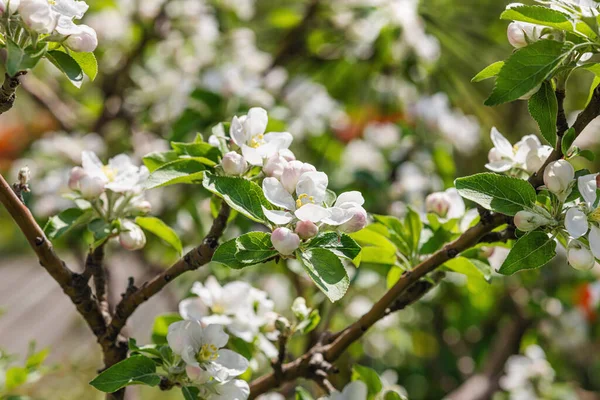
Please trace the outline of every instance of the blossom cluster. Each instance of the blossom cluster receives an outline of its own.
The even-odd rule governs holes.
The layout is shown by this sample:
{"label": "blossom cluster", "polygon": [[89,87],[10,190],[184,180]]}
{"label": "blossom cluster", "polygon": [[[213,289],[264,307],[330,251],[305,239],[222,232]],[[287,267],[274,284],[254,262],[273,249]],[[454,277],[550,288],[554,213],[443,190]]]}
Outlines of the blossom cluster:
{"label": "blossom cluster", "polygon": [[303,240],[311,239],[321,231],[332,230],[347,233],[355,232],[367,225],[367,214],[363,206],[364,200],[361,194],[355,191],[342,193],[336,198],[335,194],[328,190],[328,176],[323,172],[317,171],[313,165],[296,160],[289,147],[294,137],[288,132],[266,132],[268,121],[267,112],[261,108],[251,108],[247,115],[233,118],[230,128],[230,142],[222,133],[211,137],[208,142],[216,146],[225,146],[227,151],[224,155],[220,166],[225,175],[244,176],[251,170],[251,166],[260,168],[263,176],[262,187],[265,197],[276,208],[271,210],[262,205],[265,216],[275,227],[271,236],[272,244],[279,253],[285,256],[293,254]]}
{"label": "blossom cluster", "polygon": [[[74,20],[82,19],[89,7],[85,1],[73,0],[56,0],[52,1],[42,0],[0,0],[0,15],[4,14],[9,17],[4,20],[6,24],[2,26],[2,33],[17,43],[24,44],[23,37],[30,34],[35,47],[38,41],[47,42],[57,42],[76,52],[92,52],[96,48],[98,43],[95,29],[83,24],[75,24]],[[19,37],[11,37],[12,33],[22,32]],[[20,32],[17,27],[21,28]]]}

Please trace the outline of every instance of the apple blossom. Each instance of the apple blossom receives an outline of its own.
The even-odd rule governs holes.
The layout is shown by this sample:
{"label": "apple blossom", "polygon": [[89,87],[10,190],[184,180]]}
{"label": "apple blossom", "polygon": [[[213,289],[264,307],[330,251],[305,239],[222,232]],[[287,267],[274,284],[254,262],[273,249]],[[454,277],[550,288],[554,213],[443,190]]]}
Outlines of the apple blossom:
{"label": "apple blossom", "polygon": [[138,250],[144,247],[146,243],[146,237],[142,229],[136,224],[132,221],[128,220],[124,220],[121,224],[121,231],[119,234],[119,241],[122,247],[128,250],[133,251]]}
{"label": "apple blossom", "polygon": [[597,224],[600,223],[600,209],[597,204],[598,174],[588,174],[578,178],[577,182],[579,191],[585,203],[570,208],[566,211],[564,224],[566,229],[573,238],[577,239],[585,235],[589,230],[588,239],[591,250],[595,257],[600,257],[600,229]]}
{"label": "apple blossom", "polygon": [[263,160],[289,147],[293,139],[290,133],[284,132],[278,132],[264,133],[267,125],[268,119],[266,111],[261,108],[251,108],[247,115],[233,118],[230,129],[230,135],[234,143],[240,147],[243,155],[250,164],[262,166]]}
{"label": "apple blossom", "polygon": [[181,357],[186,364],[186,371],[189,377],[198,383],[205,383],[214,380],[223,383],[229,381],[245,372],[248,367],[248,361],[240,355],[223,347],[227,344],[229,337],[220,325],[209,325],[204,327],[197,321],[192,320],[188,321],[178,321],[168,326],[167,342],[175,354]]}
{"label": "apple blossom", "polygon": [[337,229],[341,232],[346,233],[352,233],[357,232],[363,229],[368,223],[368,216],[366,210],[361,206],[353,206],[355,207],[348,208],[346,212],[350,217],[350,219],[344,223],[340,225]]}
{"label": "apple blossom", "polygon": [[357,191],[351,191],[349,192],[345,192],[339,195],[334,204],[328,211],[330,212],[330,216],[324,219],[323,222],[332,226],[336,226],[339,231],[347,233],[352,233],[360,230],[366,226],[367,222],[367,214],[362,206],[364,203],[364,199],[361,193]]}
{"label": "apple blossom", "polygon": [[66,31],[61,31],[61,20],[59,20],[56,30],[63,35],[67,35],[67,39],[65,40],[64,45],[75,52],[93,52],[96,48],[98,44],[98,39],[95,30],[85,24],[77,25],[73,24],[74,28],[69,29],[67,34]]}
{"label": "apple blossom", "polygon": [[242,155],[241,155],[236,152],[232,151],[225,154],[221,162],[224,172],[228,175],[238,176],[243,174],[248,168],[248,164]]}
{"label": "apple blossom", "polygon": [[294,193],[299,180],[302,175],[307,172],[313,172],[317,169],[312,165],[308,163],[304,163],[299,161],[290,161],[283,169],[280,180],[285,189],[290,193]]}
{"label": "apple blossom", "polygon": [[524,137],[513,146],[494,126],[490,135],[494,146],[489,152],[488,156],[489,162],[486,166],[489,170],[496,172],[506,172],[512,169],[520,169],[530,173],[536,172],[543,164],[552,151],[551,146],[541,145],[539,139],[534,135],[528,135]]}
{"label": "apple blossom", "polygon": [[546,166],[543,177],[544,183],[548,190],[560,196],[566,197],[565,195],[570,188],[575,176],[575,172],[573,167],[567,160],[559,160],[551,163]]}
{"label": "apple blossom", "polygon": [[21,0],[0,0],[0,15],[1,15],[5,12],[7,7],[8,7],[8,13],[12,15],[13,14],[18,10],[20,3]]}
{"label": "apple blossom", "polygon": [[541,226],[546,225],[552,222],[549,218],[533,211],[521,210],[514,215],[514,223],[517,228],[523,232],[527,232],[536,229]]}
{"label": "apple blossom", "polygon": [[82,154],[82,163],[83,169],[87,176],[98,178],[104,182],[107,189],[118,193],[132,193],[136,194],[142,192],[143,188],[142,185],[149,175],[148,169],[144,166],[139,167],[134,165],[129,156],[122,154],[116,156],[110,159],[107,165],[104,165],[93,152],[85,151]]}
{"label": "apple blossom", "polygon": [[300,221],[296,224],[295,231],[300,237],[301,239],[306,240],[311,238],[317,235],[319,231],[318,227],[314,222],[308,221]]}
{"label": "apple blossom", "polygon": [[280,179],[283,172],[284,168],[288,163],[285,157],[281,156],[280,153],[275,153],[268,158],[265,162],[263,167],[263,171],[267,177],[274,177]]}
{"label": "apple blossom", "polygon": [[25,24],[30,28],[38,33],[45,34],[49,34],[53,32],[58,22],[58,14],[53,11],[48,0],[22,0],[19,6],[18,11]]}
{"label": "apple blossom", "polygon": [[271,235],[271,241],[273,245],[278,252],[283,255],[289,255],[293,254],[300,244],[300,237],[289,229],[287,228],[281,227],[274,230]]}
{"label": "apple blossom", "polygon": [[106,186],[104,181],[100,178],[96,176],[85,175],[80,179],[78,181],[78,187],[81,194],[83,198],[88,199],[93,199],[99,197],[105,190]]}
{"label": "apple blossom", "polygon": [[437,192],[428,195],[425,200],[425,206],[426,212],[435,214],[441,217],[445,217],[450,207],[451,203],[449,198],[445,192]]}
{"label": "apple blossom", "polygon": [[342,391],[343,392],[333,392],[327,397],[320,398],[319,400],[358,400],[367,399],[368,392],[367,385],[363,381],[359,380],[355,380],[346,385]]}
{"label": "apple blossom", "polygon": [[574,268],[580,270],[590,270],[595,265],[595,261],[594,256],[591,251],[580,242],[576,240],[572,240],[569,244],[567,251],[567,258],[570,265]]}
{"label": "apple blossom", "polygon": [[199,388],[200,393],[199,394],[201,399],[208,400],[247,400],[250,394],[250,389],[248,384],[246,381],[239,379],[235,379],[222,383],[214,381],[201,385]]}
{"label": "apple blossom", "polygon": [[520,22],[513,22],[508,25],[507,32],[507,36],[508,40],[512,46],[516,48],[520,48],[525,47],[531,43],[539,40],[543,29],[543,27],[536,25],[528,23]]}

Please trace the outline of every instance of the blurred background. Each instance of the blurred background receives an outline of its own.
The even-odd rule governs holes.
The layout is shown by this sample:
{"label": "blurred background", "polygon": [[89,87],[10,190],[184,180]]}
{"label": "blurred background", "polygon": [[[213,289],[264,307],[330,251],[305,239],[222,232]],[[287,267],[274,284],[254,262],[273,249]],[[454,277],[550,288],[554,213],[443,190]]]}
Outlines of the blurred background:
{"label": "blurred background", "polygon": [[[0,117],[0,172],[13,181],[20,166],[28,165],[33,175],[27,203],[43,226],[48,217],[70,206],[64,195],[70,168],[80,163],[81,150],[94,150],[103,160],[125,151],[139,161],[148,152],[166,150],[170,141],[191,140],[198,131],[208,138],[212,126],[257,105],[269,110],[269,130],[292,132],[296,156],[329,173],[332,190],[362,190],[368,212],[402,216],[409,205],[422,211],[425,195],[450,187],[455,177],[483,171],[491,144],[488,133],[494,125],[513,143],[538,130],[523,101],[491,108],[482,105],[494,82],[470,83],[472,77],[484,67],[509,55],[512,50],[506,39],[506,21],[498,20],[507,0],[108,0],[92,2],[83,22],[97,30],[100,45],[95,53],[101,69],[95,82],[86,81],[79,91],[45,62],[23,78],[15,108]],[[493,276],[490,285],[469,285],[462,275],[452,274],[421,302],[380,322],[338,362],[340,366],[360,363],[376,369],[390,386],[397,385],[413,399],[507,399],[598,399],[600,390],[599,267],[587,274],[572,270],[562,258],[545,268],[508,277]],[[87,327],[56,284],[39,267],[26,242],[4,210],[0,209],[0,382],[9,365],[22,363],[32,347],[50,350],[42,375],[11,393],[38,399],[102,399],[87,383],[100,365],[100,352]],[[340,328],[361,315],[384,293],[390,265],[384,262],[363,264],[354,274],[350,294],[333,306],[322,299],[304,277],[278,264],[233,271],[213,265],[184,276],[137,311],[127,331],[141,343],[149,342],[155,315],[175,310],[194,282],[215,274],[221,282],[241,278],[268,292],[284,314],[296,295],[304,295],[326,318],[332,329]],[[188,247],[199,241],[210,222],[210,198],[199,187],[183,185],[148,191],[153,211],[178,232]],[[174,261],[178,254],[153,237],[143,252],[129,253],[109,246],[110,293],[116,301],[124,290],[129,275],[143,282]],[[576,71],[567,88],[567,111],[570,116],[585,105],[592,76]],[[55,243],[61,254],[74,268],[83,261],[86,249],[76,232]],[[579,147],[597,151],[600,127],[590,126],[578,140]],[[130,399],[177,399],[180,394],[133,390]],[[239,217],[226,234],[230,238],[253,228],[251,222]],[[502,262],[503,248],[485,249],[497,265]],[[292,343],[292,352],[300,354],[306,344],[302,338]],[[598,166],[579,158],[580,166],[597,172]],[[339,382],[347,381],[349,371],[342,369]]]}

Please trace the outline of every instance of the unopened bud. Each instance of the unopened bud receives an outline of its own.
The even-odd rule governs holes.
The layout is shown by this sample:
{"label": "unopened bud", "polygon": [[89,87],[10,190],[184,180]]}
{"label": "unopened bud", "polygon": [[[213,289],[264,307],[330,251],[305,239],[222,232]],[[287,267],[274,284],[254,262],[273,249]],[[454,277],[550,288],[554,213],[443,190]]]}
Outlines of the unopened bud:
{"label": "unopened bud", "polygon": [[296,189],[296,186],[301,176],[306,172],[312,172],[317,170],[312,164],[305,163],[298,161],[292,161],[286,164],[283,170],[280,180],[285,189],[290,193],[294,193]]}
{"label": "unopened bud", "polygon": [[451,200],[448,195],[444,192],[438,192],[430,194],[426,197],[425,204],[426,212],[435,214],[441,217],[445,217],[450,209],[451,204]]}
{"label": "unopened bud", "polygon": [[225,173],[228,175],[238,176],[243,174],[248,168],[248,164],[244,157],[236,152],[232,151],[225,154],[222,160],[221,164]]}
{"label": "unopened bud", "polygon": [[99,197],[105,190],[105,182],[101,178],[97,177],[93,177],[86,175],[79,180],[78,184],[80,192],[83,198],[87,199],[91,199]]}
{"label": "unopened bud", "polygon": [[68,185],[71,190],[78,190],[79,188],[79,182],[85,175],[86,177],[86,172],[80,167],[77,166],[72,168],[69,178]]}
{"label": "unopened bud", "polygon": [[499,150],[495,147],[493,147],[489,150],[488,155],[488,159],[490,163],[500,161],[503,159],[502,155]]}
{"label": "unopened bud", "polygon": [[278,154],[274,154],[268,158],[265,163],[263,167],[263,171],[267,177],[275,177],[276,179],[280,179],[284,170],[284,168],[288,162],[284,157]]}
{"label": "unopened bud", "polygon": [[556,194],[563,194],[569,189],[570,185],[574,178],[575,174],[573,166],[567,160],[559,160],[549,164],[545,169],[543,179],[544,179],[544,183],[548,190]]}
{"label": "unopened bud", "polygon": [[144,247],[146,243],[146,238],[144,233],[140,227],[136,224],[128,220],[124,220],[121,225],[122,229],[119,235],[119,241],[122,247],[126,249],[131,251],[138,250]]}
{"label": "unopened bud", "polygon": [[284,335],[288,335],[289,333],[290,327],[290,323],[285,317],[281,316],[279,316],[275,322],[275,328]]}
{"label": "unopened bud", "polygon": [[367,224],[368,220],[367,211],[362,207],[358,206],[347,209],[346,212],[351,213],[352,217],[346,222],[338,227],[338,231],[346,233],[353,233],[362,230]]}
{"label": "unopened bud", "polygon": [[550,222],[547,218],[534,212],[533,212],[523,210],[518,212],[514,217],[514,223],[517,228],[522,231],[525,232],[531,231]]}
{"label": "unopened bud", "polygon": [[296,225],[295,232],[304,240],[310,239],[318,234],[319,230],[316,224],[308,220],[303,221],[299,221]]}
{"label": "unopened bud", "polygon": [[70,34],[64,42],[65,46],[72,50],[76,52],[92,52],[97,48],[98,42],[96,31],[92,28],[86,25],[81,24],[76,27],[78,27],[77,32]]}
{"label": "unopened bud", "polygon": [[139,201],[134,204],[133,205],[137,211],[138,211],[145,214],[149,213],[152,209],[152,207],[151,203],[147,200],[143,200]]}
{"label": "unopened bud", "polygon": [[307,307],[305,298],[299,297],[294,300],[291,309],[295,316],[300,320],[307,318],[311,310]]}
{"label": "unopened bud", "polygon": [[595,264],[595,259],[591,251],[578,241],[574,240],[569,245],[567,253],[568,262],[573,268],[586,271],[592,269]]}
{"label": "unopened bud", "polygon": [[294,154],[291,150],[287,149],[283,149],[279,151],[279,155],[285,159],[287,162],[296,160],[296,158]]}
{"label": "unopened bud", "polygon": [[27,167],[23,167],[19,170],[18,175],[18,181],[21,186],[27,186],[31,178],[31,172],[29,168]]}
{"label": "unopened bud", "polygon": [[0,0],[0,15],[4,14],[8,4],[8,12],[10,15],[14,14],[17,10],[20,4],[20,0]]}
{"label": "unopened bud", "polygon": [[283,255],[289,255],[293,254],[295,250],[299,248],[300,242],[300,237],[289,229],[281,227],[276,229],[272,232],[271,239],[273,245],[276,250]]}

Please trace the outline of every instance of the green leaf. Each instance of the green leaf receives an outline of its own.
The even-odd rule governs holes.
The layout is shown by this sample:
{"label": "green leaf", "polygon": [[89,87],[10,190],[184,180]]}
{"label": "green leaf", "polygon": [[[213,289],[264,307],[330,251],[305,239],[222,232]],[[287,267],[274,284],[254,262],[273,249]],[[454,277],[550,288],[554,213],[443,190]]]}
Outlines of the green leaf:
{"label": "green leaf", "polygon": [[495,86],[490,96],[485,102],[486,105],[491,106],[500,104],[515,100],[527,94],[533,90],[545,80],[548,79],[561,63],[570,53],[570,48],[563,43],[551,40],[540,40],[526,47],[519,49],[508,58],[498,74]]}
{"label": "green leaf", "polygon": [[345,269],[339,258],[332,252],[326,249],[318,248],[314,248],[300,253],[298,258],[300,259],[304,268],[320,290],[328,297],[331,302],[335,302],[343,297],[349,286],[349,279]]}
{"label": "green leaf", "polygon": [[171,145],[174,151],[180,156],[188,156],[203,162],[208,166],[213,167],[220,161],[221,153],[219,149],[205,142],[184,143],[176,142],[172,142]]}
{"label": "green leaf", "polygon": [[346,234],[339,234],[335,232],[323,232],[312,239],[308,245],[308,248],[324,248],[331,251],[338,256],[347,258],[351,260],[355,259],[361,251],[361,247],[356,242],[356,241]]}
{"label": "green leaf", "polygon": [[541,6],[518,6],[507,9],[501,14],[500,19],[525,22],[554,28],[571,32],[575,32],[573,25],[568,15],[556,10]]}
{"label": "green leaf", "polygon": [[135,221],[141,228],[147,231],[152,233],[161,239],[174,249],[180,254],[183,252],[182,244],[180,239],[178,235],[167,225],[161,220],[157,218],[153,217],[137,217]]}
{"label": "green leaf", "polygon": [[53,51],[49,51],[46,55],[49,61],[57,67],[70,81],[75,87],[80,88],[82,84],[83,78],[83,73],[82,69],[76,61],[69,55],[61,51],[55,50]]}
{"label": "green leaf", "polygon": [[504,61],[498,61],[486,67],[473,77],[471,81],[475,83],[497,76],[504,64]]}
{"label": "green leaf", "polygon": [[76,62],[80,67],[84,74],[88,76],[92,82],[97,77],[98,71],[98,65],[97,60],[95,56],[92,52],[71,52],[70,55]]}
{"label": "green leaf", "polygon": [[405,229],[403,237],[410,247],[411,252],[414,254],[418,253],[419,245],[420,241],[420,237],[423,227],[423,225],[419,215],[415,210],[409,207],[408,212],[405,218],[404,223]]}
{"label": "green leaf", "polygon": [[177,184],[197,184],[201,182],[207,167],[203,162],[191,158],[189,159],[179,159],[162,165],[151,173],[145,184],[146,188],[149,189]]}
{"label": "green leaf", "polygon": [[254,221],[264,223],[265,219],[261,206],[263,206],[267,209],[272,209],[271,205],[265,197],[261,187],[255,183],[242,178],[222,176],[218,176],[210,173],[206,173],[203,182],[204,187],[211,192],[224,199],[227,204],[232,208]]}
{"label": "green leaf", "polygon": [[122,388],[130,385],[141,384],[151,386],[157,386],[160,382],[160,377],[156,373],[156,368],[155,363],[149,358],[141,355],[137,355],[126,359],[114,365],[101,373],[89,383],[101,392],[111,393],[115,392]]}
{"label": "green leaf", "polygon": [[452,271],[460,273],[464,275],[468,278],[468,287],[474,292],[479,292],[486,289],[489,286],[483,273],[473,261],[464,257],[457,257],[447,261],[444,265],[447,268]]}
{"label": "green leaf", "polygon": [[350,234],[350,237],[354,239],[361,247],[361,251],[358,257],[360,258],[361,263],[372,263],[390,265],[395,264],[397,259],[396,255],[397,249],[391,241],[388,238],[381,234],[372,230],[373,224],[367,228],[355,233]]}
{"label": "green leaf", "polygon": [[385,393],[383,400],[403,400],[404,398],[400,396],[401,395],[394,391],[389,391]]}
{"label": "green leaf", "polygon": [[96,219],[89,223],[87,227],[89,231],[93,234],[94,243],[92,243],[92,247],[95,248],[100,244],[104,242],[110,236],[112,232],[112,225],[107,222],[103,219]]}
{"label": "green leaf", "polygon": [[200,394],[200,390],[196,387],[190,386],[189,386],[182,387],[182,393],[185,400],[198,400],[199,394]]}
{"label": "green leaf", "polygon": [[320,322],[321,318],[318,310],[314,309],[316,310],[312,310],[308,317],[301,322],[296,326],[296,331],[302,334],[306,334],[310,332],[316,328]]}
{"label": "green leaf", "polygon": [[144,165],[148,168],[150,172],[153,172],[160,167],[166,164],[178,159],[178,154],[174,151],[168,151],[166,152],[154,152],[150,153],[143,157]]}
{"label": "green leaf", "polygon": [[27,358],[26,363],[26,367],[30,369],[35,369],[40,367],[47,357],[50,351],[47,347],[38,352],[36,352],[32,354]]}
{"label": "green leaf", "polygon": [[528,109],[531,116],[538,124],[541,134],[552,147],[556,146],[557,130],[557,124],[558,104],[555,92],[550,81],[545,81],[539,91],[534,94],[529,100],[528,105]]}
{"label": "green leaf", "polygon": [[569,128],[564,134],[564,135],[561,142],[561,147],[563,154],[568,154],[568,152],[576,138],[576,132],[574,128]]}
{"label": "green leaf", "polygon": [[75,227],[89,222],[94,215],[91,210],[82,210],[78,208],[70,208],[63,211],[56,216],[50,217],[44,228],[44,232],[49,239],[53,240],[63,235]]}
{"label": "green leaf", "polygon": [[519,179],[492,173],[482,173],[466,177],[456,179],[455,185],[461,196],[467,199],[471,200],[487,209],[508,215],[514,216],[517,212],[533,205],[536,198],[536,194],[535,190],[527,181]]}
{"label": "green leaf", "polygon": [[27,382],[28,372],[27,368],[21,367],[12,367],[6,370],[5,376],[5,380],[4,384],[7,391],[12,390],[22,385]]}
{"label": "green leaf", "polygon": [[157,345],[153,344],[142,346],[138,346],[136,340],[133,338],[129,338],[128,343],[128,348],[132,355],[138,354],[142,354],[160,359],[162,355],[157,347]]}
{"label": "green leaf", "polygon": [[581,150],[577,155],[586,159],[591,162],[593,162],[595,159],[595,153],[592,151],[588,149],[584,149],[586,150]]}
{"label": "green leaf", "polygon": [[21,69],[21,63],[24,57],[25,57],[25,53],[23,49],[9,38],[8,37],[6,45],[7,47],[6,71],[10,76],[14,77]]}
{"label": "green leaf", "polygon": [[540,231],[533,231],[521,237],[514,245],[498,272],[505,275],[510,275],[525,269],[534,269],[542,266],[554,258],[555,254],[556,242],[545,233]]}
{"label": "green leaf", "polygon": [[271,234],[263,232],[252,232],[239,236],[236,240],[236,247],[235,258],[241,263],[245,265],[252,265],[265,262],[277,256],[278,252],[273,247],[271,240]]}
{"label": "green leaf", "polygon": [[368,398],[372,398],[382,390],[382,385],[381,380],[378,375],[373,369],[363,366],[357,364],[352,367],[352,381],[358,380],[362,381],[366,384],[368,391]]}
{"label": "green leaf", "polygon": [[221,244],[214,253],[211,261],[219,263],[233,269],[241,269],[250,265],[248,264],[244,264],[239,261],[236,257],[237,248],[236,239],[231,240]]}
{"label": "green leaf", "polygon": [[166,313],[155,317],[152,329],[152,342],[156,344],[166,344],[167,342],[166,338],[168,333],[168,328],[172,323],[177,322],[182,320],[182,318],[179,314],[175,313]]}
{"label": "green leaf", "polygon": [[296,387],[295,394],[295,400],[314,400],[312,396],[307,390],[302,387]]}

